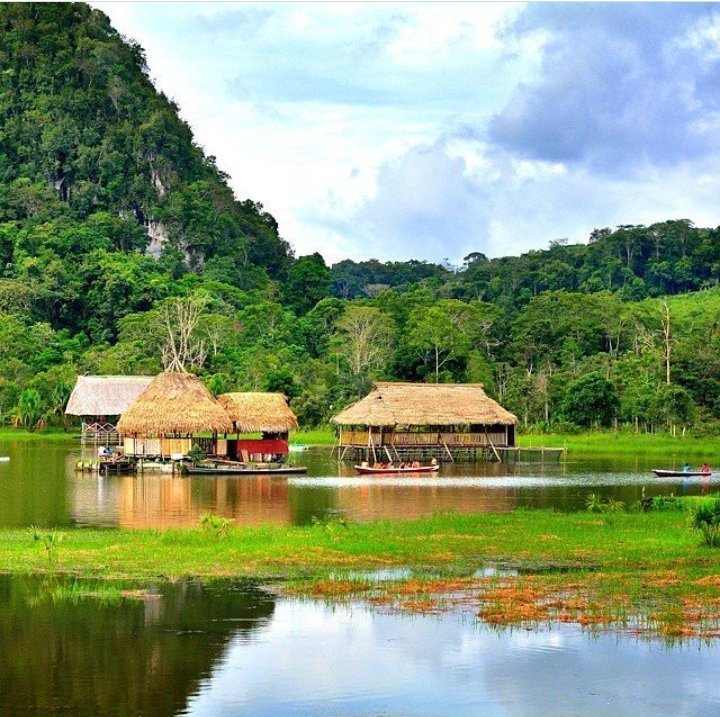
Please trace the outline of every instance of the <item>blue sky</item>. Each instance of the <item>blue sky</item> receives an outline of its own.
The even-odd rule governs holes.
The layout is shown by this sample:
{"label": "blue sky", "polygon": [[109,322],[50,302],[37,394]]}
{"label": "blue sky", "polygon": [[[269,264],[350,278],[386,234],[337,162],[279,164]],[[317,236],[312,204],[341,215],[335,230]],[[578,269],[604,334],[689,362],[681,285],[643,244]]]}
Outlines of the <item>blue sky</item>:
{"label": "blue sky", "polygon": [[457,265],[472,250],[496,256],[544,247],[555,238],[585,241],[593,228],[685,217],[706,226],[720,225],[720,7],[713,4],[639,3],[130,3],[93,3],[107,13],[120,32],[140,42],[146,48],[151,75],[159,88],[178,102],[198,141],[230,176],[237,197],[258,200],[278,219],[282,233],[300,255],[319,250],[329,261],[352,258],[449,260]]}

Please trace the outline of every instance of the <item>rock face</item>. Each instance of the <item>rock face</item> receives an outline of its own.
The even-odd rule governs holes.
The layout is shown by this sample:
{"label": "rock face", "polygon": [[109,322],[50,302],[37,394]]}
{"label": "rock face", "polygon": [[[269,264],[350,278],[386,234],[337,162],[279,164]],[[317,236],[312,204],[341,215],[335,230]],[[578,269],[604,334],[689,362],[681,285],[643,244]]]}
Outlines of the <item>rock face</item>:
{"label": "rock face", "polygon": [[165,245],[168,240],[168,236],[166,228],[163,223],[159,221],[149,220],[146,224],[149,242],[146,253],[155,258],[159,258]]}

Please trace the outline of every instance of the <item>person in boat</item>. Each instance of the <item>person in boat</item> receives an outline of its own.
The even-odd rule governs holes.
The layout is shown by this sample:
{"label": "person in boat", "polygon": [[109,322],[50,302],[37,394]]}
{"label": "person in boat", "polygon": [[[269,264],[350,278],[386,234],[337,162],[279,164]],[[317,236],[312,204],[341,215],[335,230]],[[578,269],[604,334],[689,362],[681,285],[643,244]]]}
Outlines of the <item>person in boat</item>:
{"label": "person in boat", "polygon": [[683,467],[682,472],[687,473],[691,472],[691,468],[690,464],[686,462]]}
{"label": "person in boat", "polygon": [[703,464],[700,469],[700,472],[703,473],[710,473],[711,471],[710,467],[707,463],[703,463]]}
{"label": "person in boat", "polygon": [[420,468],[420,462],[416,460],[412,462],[412,468]]}
{"label": "person in boat", "polygon": [[437,465],[437,459],[433,457],[430,462],[430,465],[433,466]]}

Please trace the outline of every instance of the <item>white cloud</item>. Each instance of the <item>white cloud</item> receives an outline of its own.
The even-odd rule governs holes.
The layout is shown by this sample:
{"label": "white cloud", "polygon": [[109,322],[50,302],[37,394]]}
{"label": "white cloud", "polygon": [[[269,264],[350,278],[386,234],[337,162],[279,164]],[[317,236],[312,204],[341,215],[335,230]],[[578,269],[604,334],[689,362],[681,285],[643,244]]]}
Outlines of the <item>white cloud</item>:
{"label": "white cloud", "polygon": [[205,151],[216,156],[238,196],[260,201],[278,219],[282,232],[300,254],[319,251],[330,261],[348,257],[459,259],[473,249],[499,255],[545,245],[559,235],[582,241],[594,227],[684,217],[710,226],[719,223],[718,159],[714,139],[720,109],[714,101],[718,34],[713,12],[676,6],[651,11],[635,5],[533,5],[470,3],[98,3],[122,33],[137,39],[146,48],[151,73],[160,88],[177,101]]}

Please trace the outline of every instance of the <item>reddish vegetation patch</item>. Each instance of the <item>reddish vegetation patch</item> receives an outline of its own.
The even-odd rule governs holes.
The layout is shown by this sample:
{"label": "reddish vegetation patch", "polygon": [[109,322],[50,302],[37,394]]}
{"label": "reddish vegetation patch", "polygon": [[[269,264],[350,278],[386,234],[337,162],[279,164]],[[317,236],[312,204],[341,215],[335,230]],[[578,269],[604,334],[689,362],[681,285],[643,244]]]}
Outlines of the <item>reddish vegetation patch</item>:
{"label": "reddish vegetation patch", "polygon": [[[495,625],[536,625],[540,623],[568,623],[588,627],[603,627],[623,630],[635,634],[659,634],[671,637],[720,637],[720,596],[714,588],[720,587],[720,576],[711,576],[692,582],[685,580],[673,570],[632,576],[629,585],[645,588],[631,594],[607,589],[619,576],[592,572],[570,582],[565,575],[556,574],[529,576],[441,579],[419,578],[376,584],[347,580],[321,581],[292,591],[316,597],[334,598],[361,594],[367,602],[382,608],[427,614],[433,614],[449,610],[468,610],[487,623]],[[711,595],[677,596],[677,587],[692,585],[703,585]]]}
{"label": "reddish vegetation patch", "polygon": [[643,584],[649,587],[656,587],[661,588],[679,585],[679,580],[676,571],[662,571],[664,572],[653,573],[649,574]]}
{"label": "reddish vegetation patch", "polygon": [[720,586],[720,575],[710,575],[696,581],[695,580],[695,584],[702,586]]}

